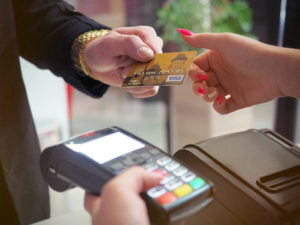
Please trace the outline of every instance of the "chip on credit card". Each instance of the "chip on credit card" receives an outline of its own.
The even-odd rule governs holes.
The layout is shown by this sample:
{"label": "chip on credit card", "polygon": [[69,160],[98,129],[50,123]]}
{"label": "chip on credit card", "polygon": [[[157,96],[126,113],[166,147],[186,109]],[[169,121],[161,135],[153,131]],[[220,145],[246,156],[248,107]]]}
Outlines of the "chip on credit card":
{"label": "chip on credit card", "polygon": [[184,52],[173,52],[169,53],[155,54],[152,60],[148,62],[135,62],[131,68],[129,73],[123,82],[123,87],[148,86],[159,86],[180,85],[184,82],[185,77],[189,70],[197,51],[186,51]]}

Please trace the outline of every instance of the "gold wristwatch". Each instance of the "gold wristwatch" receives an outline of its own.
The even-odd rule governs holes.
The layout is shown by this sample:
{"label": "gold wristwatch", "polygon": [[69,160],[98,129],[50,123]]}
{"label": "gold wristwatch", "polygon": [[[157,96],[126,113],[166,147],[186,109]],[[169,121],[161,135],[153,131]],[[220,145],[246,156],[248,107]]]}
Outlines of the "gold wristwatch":
{"label": "gold wristwatch", "polygon": [[102,36],[103,36],[109,32],[111,30],[102,29],[100,30],[92,30],[84,33],[78,36],[74,41],[72,45],[71,55],[76,69],[83,72],[88,76],[96,80],[97,80],[95,76],[92,73],[85,60],[84,55],[84,51],[83,51],[86,45],[91,41],[97,37]]}

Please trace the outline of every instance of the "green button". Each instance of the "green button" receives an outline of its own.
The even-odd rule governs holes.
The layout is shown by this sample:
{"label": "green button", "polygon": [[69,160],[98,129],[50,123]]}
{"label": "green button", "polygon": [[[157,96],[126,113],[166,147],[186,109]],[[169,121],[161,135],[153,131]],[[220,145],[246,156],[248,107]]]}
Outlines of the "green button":
{"label": "green button", "polygon": [[194,189],[198,189],[202,187],[205,183],[205,182],[202,178],[198,177],[196,178],[189,183],[193,188]]}

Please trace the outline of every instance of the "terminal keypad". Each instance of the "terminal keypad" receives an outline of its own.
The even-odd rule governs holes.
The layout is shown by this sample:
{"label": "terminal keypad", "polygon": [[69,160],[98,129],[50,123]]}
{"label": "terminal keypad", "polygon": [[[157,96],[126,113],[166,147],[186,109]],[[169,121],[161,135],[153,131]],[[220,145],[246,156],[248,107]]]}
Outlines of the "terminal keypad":
{"label": "terminal keypad", "polygon": [[147,191],[148,196],[157,200],[160,204],[165,205],[169,204],[175,201],[180,198],[184,197],[190,194],[194,191],[199,189],[207,183],[203,179],[199,177],[178,162],[167,155],[156,149],[152,149],[147,151],[143,151],[135,154],[131,154],[128,156],[122,159],[112,163],[108,166],[117,173],[133,165],[139,165],[143,166],[146,170],[154,172],[160,174],[164,177],[161,181],[159,186],[157,186]]}

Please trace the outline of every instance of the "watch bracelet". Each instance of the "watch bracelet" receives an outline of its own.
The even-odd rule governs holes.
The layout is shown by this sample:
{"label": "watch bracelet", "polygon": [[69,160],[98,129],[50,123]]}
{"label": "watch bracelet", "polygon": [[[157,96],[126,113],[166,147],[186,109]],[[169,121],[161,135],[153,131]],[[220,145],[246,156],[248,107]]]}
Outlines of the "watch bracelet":
{"label": "watch bracelet", "polygon": [[73,60],[74,66],[77,70],[82,72],[86,74],[88,76],[96,80],[98,80],[92,73],[85,60],[84,55],[84,49],[87,44],[95,38],[103,36],[109,32],[111,30],[102,29],[100,30],[92,30],[84,33],[78,36],[74,41],[72,45],[71,55]]}

